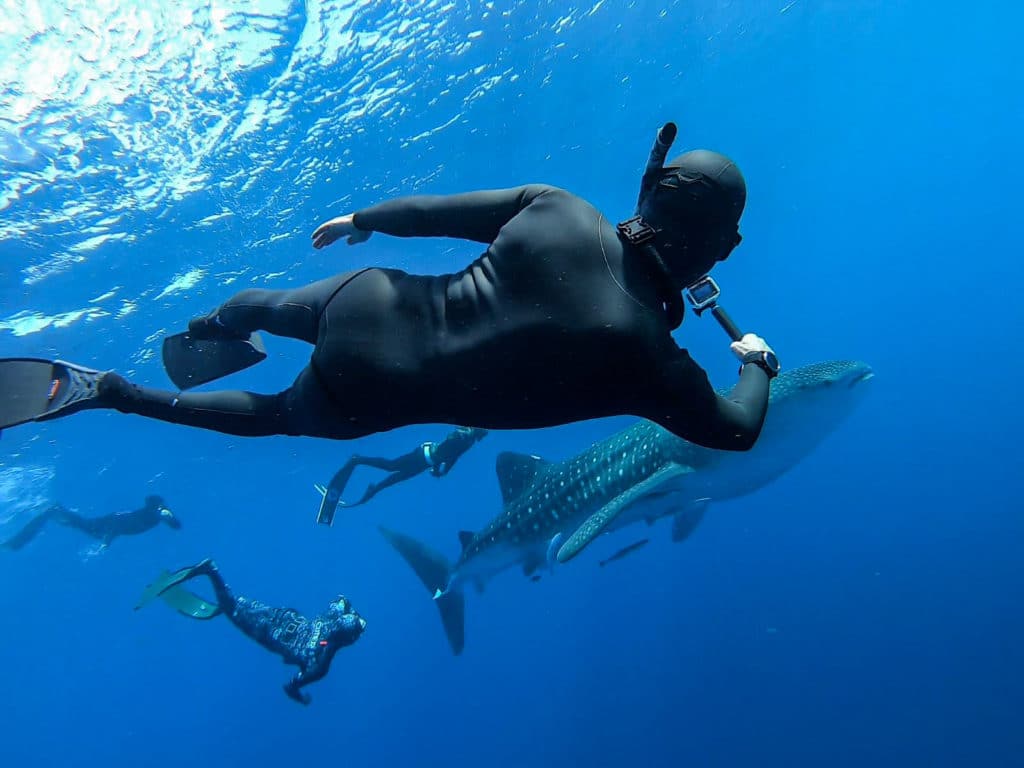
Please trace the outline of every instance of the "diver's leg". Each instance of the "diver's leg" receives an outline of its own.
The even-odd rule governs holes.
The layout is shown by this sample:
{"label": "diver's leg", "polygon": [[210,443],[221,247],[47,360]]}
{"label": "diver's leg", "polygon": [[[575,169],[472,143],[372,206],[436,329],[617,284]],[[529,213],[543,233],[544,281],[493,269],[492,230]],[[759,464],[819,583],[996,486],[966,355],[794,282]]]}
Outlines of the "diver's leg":
{"label": "diver's leg", "polygon": [[109,408],[167,422],[241,436],[299,435],[337,439],[351,439],[369,434],[373,431],[357,425],[353,417],[339,408],[325,391],[311,367],[307,366],[299,375],[291,387],[275,395],[268,395],[232,390],[199,393],[166,391],[133,384],[114,372],[106,372],[99,380],[97,396],[88,402],[88,408]]}
{"label": "diver's leg", "polygon": [[415,476],[419,472],[395,472],[390,474],[379,482],[369,484],[363,496],[356,502],[349,504],[343,504],[343,506],[351,507],[361,505],[369,501],[381,491]]}
{"label": "diver's leg", "polygon": [[[422,446],[396,459],[386,460],[386,468],[391,470],[390,474],[378,482],[369,484],[363,496],[359,501],[344,506],[357,506],[367,502],[378,493],[387,488],[409,479],[425,471],[428,467]],[[370,466],[380,466],[372,464]]]}
{"label": "diver's leg", "polygon": [[237,600],[221,575],[215,562],[211,559],[206,559],[192,568],[192,573],[189,578],[205,574],[210,580],[215,592],[216,601],[222,612],[231,617],[237,605]]}
{"label": "diver's leg", "polygon": [[133,384],[116,373],[110,372],[101,379],[99,390],[99,403],[105,407],[162,421],[242,436],[264,436],[280,434],[300,434],[288,432],[288,422],[283,403],[285,393],[270,395],[231,390],[196,393],[167,391]]}
{"label": "diver's leg", "polygon": [[62,525],[76,529],[89,536],[96,539],[104,539],[107,533],[105,528],[102,524],[101,519],[85,517],[63,507],[59,507],[59,511],[55,511],[53,516],[56,521]]}
{"label": "diver's leg", "polygon": [[[325,496],[325,503],[330,504],[332,499],[336,505],[347,507],[357,506],[366,502],[380,490],[410,477],[426,468],[426,463],[420,447],[402,456],[395,458],[377,457],[354,455],[335,474],[327,488]],[[354,470],[360,466],[365,466],[394,473],[378,483],[370,483],[363,495],[358,501],[347,503],[341,497]]]}
{"label": "diver's leg", "polygon": [[236,597],[223,579],[215,563],[208,558],[193,569],[195,575],[203,574],[208,576],[214,588],[218,607],[241,632],[272,652],[287,655],[289,651],[288,640],[294,636],[298,621],[302,618],[292,609],[273,607],[258,601],[242,597]]}
{"label": "diver's leg", "polygon": [[48,521],[56,517],[63,512],[64,508],[59,505],[54,505],[29,521],[15,534],[0,544],[0,547],[14,551],[19,550],[25,546],[39,534]]}
{"label": "diver's leg", "polygon": [[316,344],[321,316],[329,300],[353,278],[365,270],[358,270],[334,276],[299,288],[282,290],[248,289],[237,294],[208,315],[192,320],[188,329],[197,338],[218,338],[224,335],[244,337],[255,331],[262,330],[278,336],[292,338]]}

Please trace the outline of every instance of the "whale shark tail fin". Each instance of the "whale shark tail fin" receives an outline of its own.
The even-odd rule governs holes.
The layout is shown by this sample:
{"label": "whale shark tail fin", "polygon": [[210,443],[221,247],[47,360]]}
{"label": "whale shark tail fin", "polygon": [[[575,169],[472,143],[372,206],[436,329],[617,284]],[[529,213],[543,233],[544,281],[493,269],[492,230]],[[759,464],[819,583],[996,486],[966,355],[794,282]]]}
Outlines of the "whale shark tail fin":
{"label": "whale shark tail fin", "polygon": [[444,630],[453,653],[458,656],[464,648],[464,599],[461,589],[456,585],[451,585],[452,567],[444,556],[422,543],[408,536],[379,526],[380,533],[402,557],[415,572],[434,599],[439,611]]}

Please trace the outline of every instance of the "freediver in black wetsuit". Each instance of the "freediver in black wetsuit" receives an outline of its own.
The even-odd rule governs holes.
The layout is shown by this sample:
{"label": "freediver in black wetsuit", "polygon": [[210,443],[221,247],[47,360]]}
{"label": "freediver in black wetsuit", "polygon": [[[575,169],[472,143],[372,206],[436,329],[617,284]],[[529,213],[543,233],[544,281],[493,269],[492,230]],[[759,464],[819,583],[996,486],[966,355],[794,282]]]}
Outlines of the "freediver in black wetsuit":
{"label": "freediver in black wetsuit", "polygon": [[145,505],[139,509],[114,513],[96,517],[84,517],[58,504],[53,506],[31,520],[16,534],[2,543],[0,547],[18,551],[29,543],[42,529],[51,520],[63,525],[74,528],[99,541],[105,548],[117,537],[143,534],[163,523],[177,530],[182,527],[180,521],[159,496],[152,495],[146,497]]}
{"label": "freediver in black wetsuit", "polygon": [[[427,470],[435,477],[443,477],[453,468],[458,459],[476,443],[488,434],[487,430],[477,428],[457,427],[441,443],[427,442],[396,458],[372,457],[355,454],[339,469],[327,487],[323,489],[323,501],[318,518],[319,522],[330,524],[336,506],[353,507],[366,503],[380,491],[411,478]],[[346,502],[340,498],[354,470],[361,465],[383,470],[390,473],[378,482],[369,484],[361,497],[355,502]]]}
{"label": "freediver in black wetsuit", "polygon": [[706,150],[690,151],[663,165],[677,129],[670,122],[659,131],[642,181],[636,216],[616,227],[588,202],[562,189],[540,184],[454,195],[402,197],[325,222],[312,234],[315,249],[347,237],[349,244],[364,242],[376,231],[398,237],[453,237],[486,244],[486,251],[463,271],[434,277],[381,268],[358,269],[292,290],[247,289],[189,325],[192,339],[239,343],[259,329],[315,344],[310,362],[291,387],[275,396],[236,391],[176,393],[135,386],[114,372],[101,373],[53,361],[7,360],[11,373],[0,373],[0,394],[32,386],[22,402],[0,407],[0,426],[55,417],[87,408],[109,408],[175,423],[246,436],[285,434],[349,439],[416,423],[443,423],[514,429],[544,427],[599,417],[630,414],[650,419],[682,437],[713,449],[748,450],[758,437],[767,408],[769,380],[779,369],[773,353],[764,340],[750,333],[730,346],[742,363],[739,381],[727,398],[716,394],[705,373],[670,336],[684,315],[680,291],[705,274],[741,241],[737,226],[747,200],[744,178],[729,158]]}
{"label": "freediver in black wetsuit", "polygon": [[[309,620],[293,609],[273,607],[244,597],[235,597],[212,560],[208,559],[198,564],[161,577],[147,589],[136,610],[159,595],[183,614],[195,618],[210,619],[222,612],[242,632],[266,649],[281,656],[286,663],[298,666],[299,670],[284,687],[285,694],[306,706],[312,698],[300,689],[325,677],[337,651],[356,642],[366,627],[366,622],[353,608],[345,597],[339,596],[329,604],[327,611]],[[216,608],[184,589],[181,584],[202,574],[210,579],[216,595]]]}

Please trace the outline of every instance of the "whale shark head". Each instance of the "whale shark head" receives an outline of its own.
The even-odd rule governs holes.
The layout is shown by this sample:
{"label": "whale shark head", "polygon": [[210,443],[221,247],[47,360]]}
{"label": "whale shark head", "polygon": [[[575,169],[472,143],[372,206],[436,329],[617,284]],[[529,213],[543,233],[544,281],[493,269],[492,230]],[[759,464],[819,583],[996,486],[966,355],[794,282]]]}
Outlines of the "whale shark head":
{"label": "whale shark head", "polygon": [[[744,472],[752,483],[763,484],[771,477],[783,474],[811,453],[855,411],[871,388],[869,384],[874,375],[872,368],[861,361],[830,361],[808,365],[787,371],[772,382],[770,403],[762,432],[757,442],[743,461],[746,466]],[[735,456],[723,457],[722,465],[729,465]]]}
{"label": "whale shark head", "polygon": [[[683,461],[694,460],[695,473],[679,478],[674,484],[663,486],[636,504],[611,527],[623,527],[641,519],[650,520],[687,509],[695,504],[704,505],[708,502],[741,497],[756,491],[793,469],[818,448],[857,408],[870,388],[867,383],[874,377],[871,367],[861,361],[829,361],[787,370],[772,382],[769,407],[762,432],[751,450],[744,452],[717,451],[691,446],[679,455]],[[669,441],[679,440],[666,432],[662,439]]]}
{"label": "whale shark head", "polygon": [[778,377],[772,384],[770,404],[759,446],[784,441],[803,453],[811,450],[854,412],[870,388],[867,383],[875,377],[872,368],[861,361],[830,361],[800,367]]}

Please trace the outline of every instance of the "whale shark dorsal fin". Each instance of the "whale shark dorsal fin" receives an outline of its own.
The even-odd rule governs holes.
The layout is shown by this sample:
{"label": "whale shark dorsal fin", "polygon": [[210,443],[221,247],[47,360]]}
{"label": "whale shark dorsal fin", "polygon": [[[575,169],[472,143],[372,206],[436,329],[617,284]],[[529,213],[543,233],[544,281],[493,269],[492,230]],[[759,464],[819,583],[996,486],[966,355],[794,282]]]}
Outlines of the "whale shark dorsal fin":
{"label": "whale shark dorsal fin", "polygon": [[464,552],[473,540],[475,535],[472,531],[462,530],[457,533],[462,550]]}
{"label": "whale shark dorsal fin", "polygon": [[642,481],[617,496],[592,514],[570,537],[558,550],[557,559],[559,563],[565,563],[573,558],[606,529],[622,510],[639,499],[649,494],[651,490],[673,478],[694,472],[694,468],[684,465],[670,463],[655,472]]}
{"label": "whale shark dorsal fin", "polygon": [[499,454],[496,459],[496,471],[503,501],[506,505],[512,503],[530,487],[540,472],[549,465],[549,462],[537,456],[505,451]]}

